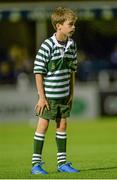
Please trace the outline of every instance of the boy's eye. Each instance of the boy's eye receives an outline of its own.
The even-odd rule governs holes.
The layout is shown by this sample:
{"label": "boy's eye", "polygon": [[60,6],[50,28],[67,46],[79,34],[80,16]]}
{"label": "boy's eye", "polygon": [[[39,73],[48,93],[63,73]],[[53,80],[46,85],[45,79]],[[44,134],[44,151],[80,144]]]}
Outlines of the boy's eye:
{"label": "boy's eye", "polygon": [[73,26],[74,25],[75,27],[75,23],[72,22],[68,24],[71,26]]}

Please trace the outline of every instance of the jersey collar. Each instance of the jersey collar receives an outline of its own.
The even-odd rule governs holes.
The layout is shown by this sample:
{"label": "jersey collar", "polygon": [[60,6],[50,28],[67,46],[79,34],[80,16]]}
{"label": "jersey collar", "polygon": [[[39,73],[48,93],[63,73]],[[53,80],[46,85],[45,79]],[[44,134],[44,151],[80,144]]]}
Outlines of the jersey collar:
{"label": "jersey collar", "polygon": [[[55,33],[54,33],[52,37],[53,42],[54,42],[57,47],[63,47],[63,45],[59,44],[56,38]],[[66,45],[65,50],[66,51],[73,42],[74,41],[70,38],[69,37]]]}

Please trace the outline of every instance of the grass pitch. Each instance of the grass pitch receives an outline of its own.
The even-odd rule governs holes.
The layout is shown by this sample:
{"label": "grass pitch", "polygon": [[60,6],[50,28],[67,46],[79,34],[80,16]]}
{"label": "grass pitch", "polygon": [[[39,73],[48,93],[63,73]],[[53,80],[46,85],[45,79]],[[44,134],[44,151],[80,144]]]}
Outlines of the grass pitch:
{"label": "grass pitch", "polygon": [[112,119],[108,119],[104,118],[105,119],[100,119],[92,121],[78,121],[76,120],[68,122],[68,128],[67,157],[68,161],[72,162],[74,167],[80,170],[80,173],[61,173],[57,172],[56,167],[56,154],[57,150],[55,140],[55,123],[51,122],[46,136],[43,153],[43,160],[47,163],[43,167],[50,173],[47,175],[31,175],[30,171],[31,169],[31,162],[33,147],[33,142],[34,130],[35,128],[30,126],[29,122],[25,123],[1,123],[0,126],[0,179],[61,179],[106,179],[112,179],[117,178],[117,118]]}

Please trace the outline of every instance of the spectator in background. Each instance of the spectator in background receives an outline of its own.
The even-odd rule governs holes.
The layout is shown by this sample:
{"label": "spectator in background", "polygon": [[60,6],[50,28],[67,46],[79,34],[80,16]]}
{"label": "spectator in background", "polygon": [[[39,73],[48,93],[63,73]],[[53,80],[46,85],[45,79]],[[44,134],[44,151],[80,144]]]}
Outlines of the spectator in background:
{"label": "spectator in background", "polygon": [[86,81],[91,79],[92,71],[92,64],[91,59],[90,61],[88,57],[83,50],[79,50],[81,51],[78,51],[78,58],[79,62],[78,71],[78,79],[81,81]]}
{"label": "spectator in background", "polygon": [[21,73],[24,72],[22,73],[30,74],[32,71],[32,62],[30,56],[29,58],[29,54],[26,48],[24,47],[22,47],[18,45],[14,45],[10,48],[9,52],[9,56],[11,60],[11,61],[14,65],[14,68],[16,76],[17,76]]}
{"label": "spectator in background", "polygon": [[10,62],[6,52],[7,52],[7,50],[3,48],[4,49],[0,49],[0,84],[11,84],[15,83],[16,79],[15,79],[13,67],[11,62]]}
{"label": "spectator in background", "polygon": [[117,69],[117,43],[114,47],[112,52],[110,56],[111,66],[112,64],[112,69]]}

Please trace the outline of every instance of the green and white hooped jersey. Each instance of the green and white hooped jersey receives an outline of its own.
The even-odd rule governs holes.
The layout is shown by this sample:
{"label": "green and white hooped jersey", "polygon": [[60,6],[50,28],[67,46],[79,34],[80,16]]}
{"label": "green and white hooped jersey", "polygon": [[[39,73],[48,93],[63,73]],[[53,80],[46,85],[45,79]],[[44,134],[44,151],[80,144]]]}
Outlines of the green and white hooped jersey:
{"label": "green and white hooped jersey", "polygon": [[43,42],[36,56],[36,58],[34,62],[34,73],[37,74],[43,74],[44,78],[44,85],[45,93],[46,97],[52,99],[63,98],[69,96],[70,88],[70,82],[71,72],[77,70],[77,50],[76,45],[72,39],[70,37],[68,40],[66,45],[62,45],[58,43],[54,34],[53,36]]}

